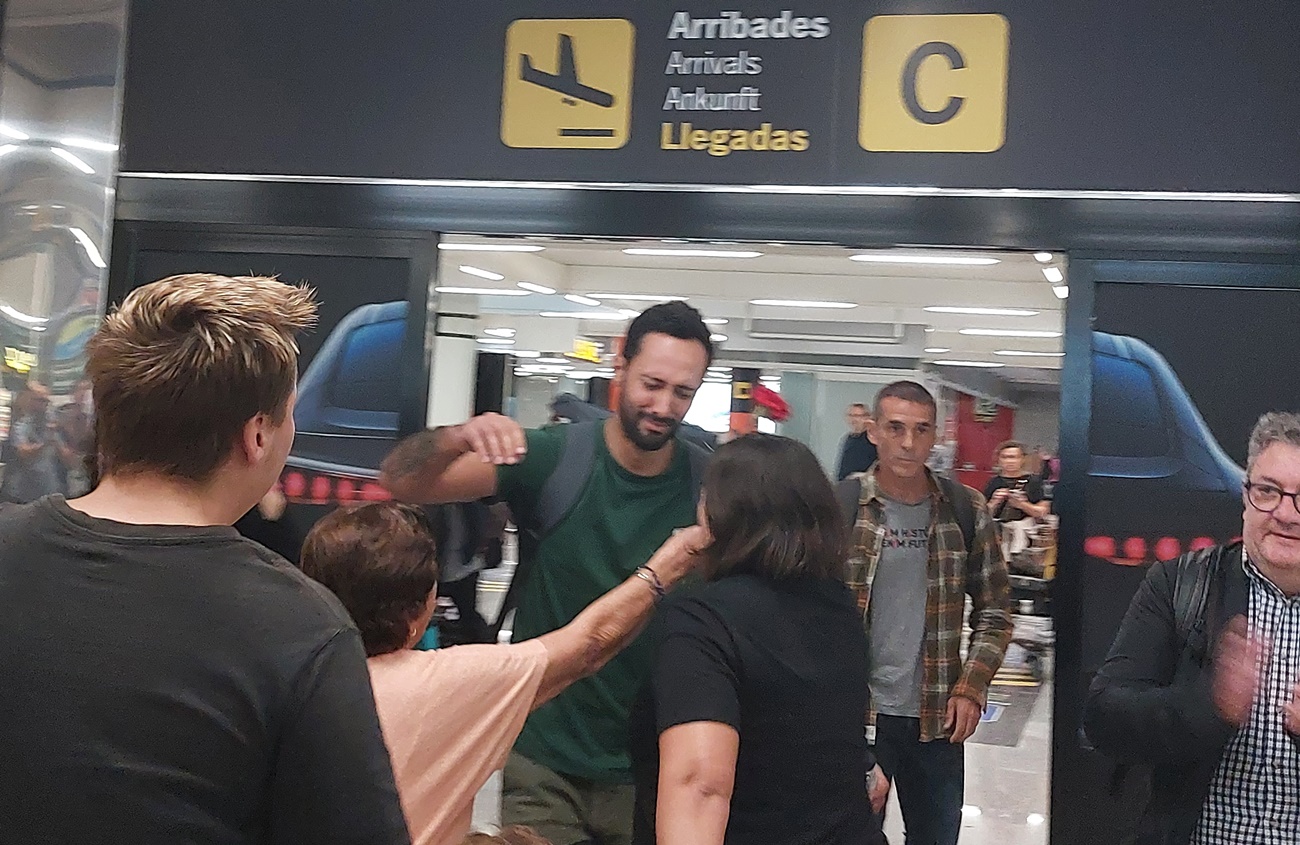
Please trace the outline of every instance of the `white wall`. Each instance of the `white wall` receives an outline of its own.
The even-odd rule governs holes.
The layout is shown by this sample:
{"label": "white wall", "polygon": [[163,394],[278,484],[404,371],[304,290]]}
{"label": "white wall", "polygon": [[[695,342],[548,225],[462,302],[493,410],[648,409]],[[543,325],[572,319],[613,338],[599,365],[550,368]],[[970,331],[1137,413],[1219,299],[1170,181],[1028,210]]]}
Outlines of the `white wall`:
{"label": "white wall", "polygon": [[1040,445],[1056,452],[1059,442],[1059,427],[1060,397],[1058,392],[1035,392],[1022,392],[1015,414],[1013,432],[1014,438],[1024,443],[1029,450]]}

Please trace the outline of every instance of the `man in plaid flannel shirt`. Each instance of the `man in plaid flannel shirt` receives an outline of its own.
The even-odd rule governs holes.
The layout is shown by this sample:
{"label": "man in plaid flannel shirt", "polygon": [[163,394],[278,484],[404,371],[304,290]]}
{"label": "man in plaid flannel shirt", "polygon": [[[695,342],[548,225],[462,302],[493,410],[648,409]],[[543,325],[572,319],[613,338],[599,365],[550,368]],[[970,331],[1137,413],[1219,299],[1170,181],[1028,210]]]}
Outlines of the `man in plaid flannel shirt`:
{"label": "man in plaid flannel shirt", "polygon": [[[867,730],[883,772],[896,784],[908,845],[955,845],[960,831],[964,784],[964,742],[974,733],[985,705],[988,687],[1004,656],[1012,631],[1007,567],[981,494],[956,484],[948,488],[970,497],[975,529],[971,548],[967,550],[955,508],[924,463],[936,441],[936,404],[930,393],[918,383],[905,381],[885,386],[878,395],[869,434],[879,451],[879,462],[864,476],[853,542],[849,584],[856,592],[871,650],[871,702]],[[972,598],[971,637],[965,661],[960,651],[966,594]]]}

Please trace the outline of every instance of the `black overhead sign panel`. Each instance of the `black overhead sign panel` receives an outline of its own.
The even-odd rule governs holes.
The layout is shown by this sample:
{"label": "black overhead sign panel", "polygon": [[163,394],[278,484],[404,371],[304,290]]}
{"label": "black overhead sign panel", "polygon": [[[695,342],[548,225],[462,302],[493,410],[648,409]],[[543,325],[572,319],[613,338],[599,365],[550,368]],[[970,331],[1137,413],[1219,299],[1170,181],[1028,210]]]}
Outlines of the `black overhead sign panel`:
{"label": "black overhead sign panel", "polygon": [[[1300,3],[1280,0],[1243,4],[1217,0],[1173,12],[1153,4],[1085,0],[1048,4],[1033,0],[810,0],[734,3],[604,1],[356,3],[286,0],[271,12],[252,0],[218,4],[137,4],[132,13],[125,113],[124,170],[255,173],[364,177],[785,185],[892,185],[1028,189],[1300,192],[1300,63],[1294,62],[1293,35],[1300,30]],[[181,31],[206,32],[204,39],[177,39]]]}

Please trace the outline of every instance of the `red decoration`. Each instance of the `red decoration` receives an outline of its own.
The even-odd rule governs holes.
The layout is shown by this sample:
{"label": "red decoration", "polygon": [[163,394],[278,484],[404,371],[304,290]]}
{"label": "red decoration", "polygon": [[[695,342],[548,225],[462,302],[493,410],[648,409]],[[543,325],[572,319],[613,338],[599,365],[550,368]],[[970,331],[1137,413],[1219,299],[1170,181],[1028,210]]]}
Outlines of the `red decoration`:
{"label": "red decoration", "polygon": [[762,414],[776,422],[783,422],[790,417],[791,411],[789,404],[776,392],[761,384],[756,384],[752,390],[752,397],[756,407]]}

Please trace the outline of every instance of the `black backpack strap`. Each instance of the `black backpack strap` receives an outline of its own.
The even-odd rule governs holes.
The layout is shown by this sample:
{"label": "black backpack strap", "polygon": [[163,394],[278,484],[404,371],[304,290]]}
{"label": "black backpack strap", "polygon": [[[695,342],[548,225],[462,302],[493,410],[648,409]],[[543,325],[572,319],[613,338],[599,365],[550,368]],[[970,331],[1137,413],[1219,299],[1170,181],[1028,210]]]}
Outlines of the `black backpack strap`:
{"label": "black backpack strap", "polygon": [[975,530],[975,516],[973,503],[970,494],[965,486],[945,476],[936,475],[935,478],[944,496],[952,507],[963,538],[965,548],[968,555],[974,546]]}
{"label": "black backpack strap", "polygon": [[856,476],[844,479],[835,485],[835,492],[836,498],[844,524],[845,529],[851,533],[856,524],[860,502],[862,486],[861,478]]}
{"label": "black backpack strap", "polygon": [[561,523],[577,503],[594,466],[598,440],[603,434],[604,419],[565,425],[565,438],[557,464],[540,489],[532,514],[517,524],[519,531],[518,560],[495,621],[491,628],[492,642],[496,640],[508,615],[517,605],[520,591],[530,572],[541,540]]}
{"label": "black backpack strap", "polygon": [[1205,632],[1206,613],[1211,587],[1224,566],[1229,565],[1233,557],[1241,558],[1242,548],[1240,543],[1225,546],[1219,546],[1187,553],[1176,560],[1173,596],[1173,607],[1175,631],[1182,651],[1191,643]]}

